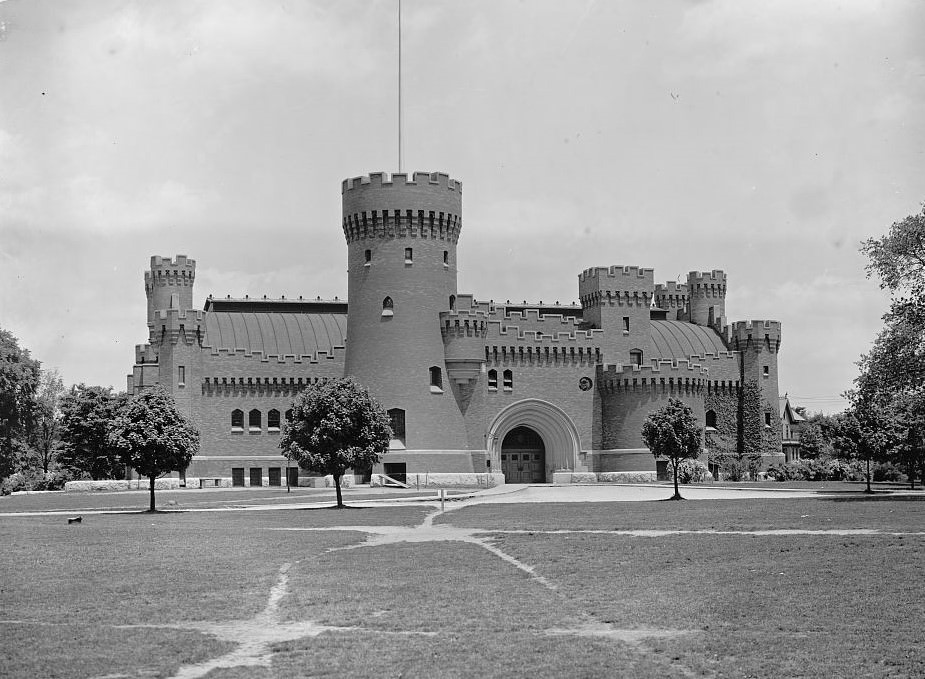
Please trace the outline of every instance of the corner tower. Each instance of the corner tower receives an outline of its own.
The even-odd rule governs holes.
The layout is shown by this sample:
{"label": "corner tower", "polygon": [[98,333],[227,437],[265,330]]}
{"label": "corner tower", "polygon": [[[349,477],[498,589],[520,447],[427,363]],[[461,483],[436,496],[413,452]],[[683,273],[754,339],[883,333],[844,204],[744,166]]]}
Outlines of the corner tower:
{"label": "corner tower", "polygon": [[185,310],[193,308],[193,290],[196,268],[196,262],[185,255],[177,255],[175,260],[159,256],[152,256],[150,262],[150,270],[145,272],[144,277],[148,313],[147,320],[149,324],[154,321],[154,311],[172,308]]}
{"label": "corner tower", "polygon": [[409,473],[425,466],[418,450],[428,453],[427,467],[432,471],[473,471],[464,423],[447,371],[439,313],[452,307],[457,290],[456,248],[461,228],[462,184],[445,174],[416,172],[411,175],[379,173],[345,180],[342,184],[343,228],[348,247],[348,311],[345,373],[366,386],[394,418],[404,418],[404,437],[397,435],[384,464],[406,464]]}

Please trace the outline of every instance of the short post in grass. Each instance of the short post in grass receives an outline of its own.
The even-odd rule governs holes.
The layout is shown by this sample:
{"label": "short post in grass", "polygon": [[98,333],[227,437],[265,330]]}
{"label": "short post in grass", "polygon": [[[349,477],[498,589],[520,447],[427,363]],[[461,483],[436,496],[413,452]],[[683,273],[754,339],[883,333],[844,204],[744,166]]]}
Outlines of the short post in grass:
{"label": "short post in grass", "polygon": [[642,439],[655,457],[667,457],[672,465],[674,482],[674,494],[670,500],[682,500],[678,487],[678,464],[682,459],[698,457],[702,448],[703,428],[699,426],[691,408],[679,399],[671,397],[665,406],[649,414],[642,427]]}

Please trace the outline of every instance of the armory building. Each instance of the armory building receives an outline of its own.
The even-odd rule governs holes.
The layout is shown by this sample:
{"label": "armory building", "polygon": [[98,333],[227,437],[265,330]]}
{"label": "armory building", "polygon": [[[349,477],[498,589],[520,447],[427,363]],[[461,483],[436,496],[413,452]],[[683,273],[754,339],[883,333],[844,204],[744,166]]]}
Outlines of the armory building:
{"label": "armory building", "polygon": [[[377,475],[433,484],[518,482],[581,482],[655,479],[657,463],[640,439],[643,419],[673,396],[687,402],[706,429],[707,447],[732,454],[757,447],[768,463],[781,461],[777,361],[782,329],[776,320],[726,321],[726,276],[722,271],[690,272],[685,283],[656,284],[652,269],[633,266],[592,267],[578,274],[579,305],[541,305],[486,302],[457,291],[457,245],[462,229],[462,184],[443,173],[408,174],[374,173],[342,182],[343,231],[348,247],[348,300],[207,298],[201,311],[194,306],[195,261],[179,254],[175,259],[154,256],[146,276],[148,343],[136,347],[135,365],[127,383],[131,394],[157,383],[166,387],[201,431],[201,450],[183,476],[223,485],[282,484],[288,465],[277,446],[292,398],[310,382],[350,375],[368,388],[390,414],[394,436],[388,453],[375,469],[355,470],[358,482]],[[288,473],[292,482],[313,483],[305,473],[293,468]]]}

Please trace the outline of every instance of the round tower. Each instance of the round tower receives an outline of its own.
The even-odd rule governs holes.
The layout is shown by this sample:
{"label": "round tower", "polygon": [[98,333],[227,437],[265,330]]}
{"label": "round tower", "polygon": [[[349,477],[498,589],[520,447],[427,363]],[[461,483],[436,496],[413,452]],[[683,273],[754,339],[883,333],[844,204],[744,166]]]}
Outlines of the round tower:
{"label": "round tower", "polygon": [[688,274],[687,286],[689,298],[689,322],[699,325],[711,327],[725,324],[725,299],[727,286],[725,273],[720,270],[713,270],[709,272],[702,272],[693,271]]}
{"label": "round tower", "polygon": [[155,311],[171,308],[186,310],[193,309],[193,287],[195,276],[196,261],[184,255],[177,255],[175,261],[168,257],[152,256],[150,262],[150,270],[145,272],[144,278],[147,301],[147,323],[153,323]]}
{"label": "round tower", "polygon": [[[432,471],[473,471],[463,420],[455,395],[456,387],[448,375],[439,313],[450,309],[457,290],[456,249],[461,227],[462,185],[445,174],[416,172],[411,175],[379,173],[345,180],[342,185],[343,226],[348,248],[348,313],[345,373],[365,385],[391,414],[394,428],[398,417],[404,421],[404,439],[397,433],[392,452],[383,462],[408,463],[407,471],[426,468]],[[427,450],[427,463],[416,464],[411,452]],[[402,445],[409,452],[402,458]],[[429,454],[441,453],[438,460]]]}

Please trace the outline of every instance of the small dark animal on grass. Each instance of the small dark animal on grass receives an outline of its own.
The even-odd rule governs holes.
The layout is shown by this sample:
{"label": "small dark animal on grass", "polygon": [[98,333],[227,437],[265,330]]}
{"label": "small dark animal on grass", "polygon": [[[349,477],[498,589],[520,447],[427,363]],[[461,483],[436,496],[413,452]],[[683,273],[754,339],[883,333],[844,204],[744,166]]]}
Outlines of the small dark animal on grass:
{"label": "small dark animal on grass", "polygon": [[82,521],[82,517],[80,516],[76,516],[78,517],[72,517],[68,518],[68,524],[81,523]]}

